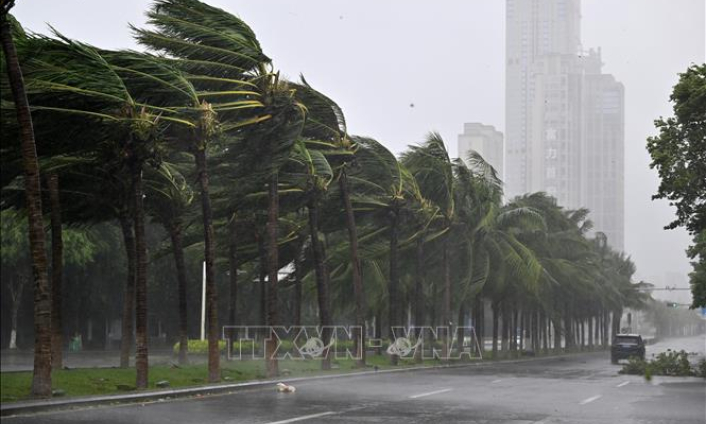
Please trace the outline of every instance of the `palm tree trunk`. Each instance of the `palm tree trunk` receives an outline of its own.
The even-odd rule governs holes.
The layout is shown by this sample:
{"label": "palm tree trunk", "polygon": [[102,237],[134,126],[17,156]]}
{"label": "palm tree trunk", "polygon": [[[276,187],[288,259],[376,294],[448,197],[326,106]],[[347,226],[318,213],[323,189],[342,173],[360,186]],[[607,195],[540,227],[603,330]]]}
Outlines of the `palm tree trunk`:
{"label": "palm tree trunk", "polygon": [[[376,312],[374,330],[375,334],[375,338],[380,340],[383,338],[382,331],[382,310],[380,309]],[[375,349],[375,355],[382,355],[381,343]]]}
{"label": "palm tree trunk", "polygon": [[217,298],[214,269],[215,253],[215,244],[209,186],[209,179],[207,167],[205,148],[197,148],[195,152],[196,167],[200,189],[202,209],[202,216],[204,231],[204,251],[206,274],[206,296],[208,347],[208,381],[212,383],[220,381],[220,355],[218,343],[219,339],[218,329]]}
{"label": "palm tree trunk", "polygon": [[[546,346],[545,353],[549,354],[550,351],[552,351],[554,345],[554,341],[556,337],[556,333],[553,320],[553,316],[556,312],[553,309],[550,311],[544,308],[543,308],[541,312],[541,317],[543,328],[543,336],[547,341],[542,343]],[[554,308],[556,307],[556,301],[553,301],[551,307]]]}
{"label": "palm tree trunk", "polygon": [[603,309],[602,306],[598,313],[597,318],[596,329],[597,335],[596,337],[599,344],[600,342],[601,347],[604,347],[603,334]]}
{"label": "palm tree trunk", "polygon": [[295,260],[295,270],[294,293],[294,309],[293,326],[301,326],[302,298],[302,264],[303,260],[300,252],[297,256]]}
{"label": "palm tree trunk", "polygon": [[562,347],[561,343],[562,335],[563,334],[561,320],[562,320],[561,315],[561,311],[557,311],[557,317],[553,320],[554,332],[554,349],[558,352],[560,352]]}
{"label": "palm tree trunk", "polygon": [[532,344],[531,348],[533,352],[537,355],[539,352],[540,348],[541,332],[540,334],[541,324],[539,311],[535,310],[531,312],[531,325],[530,323],[532,335],[531,341],[532,339]]}
{"label": "palm tree trunk", "polygon": [[612,332],[613,336],[620,333],[621,331],[621,327],[620,327],[623,311],[622,309],[617,309],[613,311],[612,324]]}
{"label": "palm tree trunk", "polygon": [[[262,237],[258,235],[258,240],[259,264],[258,270],[259,274],[260,306],[259,310],[260,316],[260,322],[262,326],[267,326],[267,280],[267,251]],[[268,336],[264,330],[261,335],[265,338]]]}
{"label": "palm tree trunk", "polygon": [[571,316],[571,309],[570,305],[566,302],[564,309],[564,330],[565,348],[568,349],[573,347],[573,332]]}
{"label": "palm tree trunk", "polygon": [[[332,322],[331,318],[328,274],[325,262],[325,255],[320,241],[318,236],[319,230],[319,221],[317,204],[315,199],[312,199],[308,205],[310,232],[315,270],[319,308],[319,318],[322,329],[322,340],[325,347],[329,345],[331,338],[331,328]],[[328,348],[323,352],[322,365],[322,370],[330,369],[331,361]]]}
{"label": "palm tree trunk", "polygon": [[134,209],[134,222],[136,257],[136,275],[135,284],[136,350],[135,360],[136,370],[136,388],[148,388],[148,345],[147,312],[147,282],[146,278],[147,268],[147,253],[144,224],[144,212],[142,182],[142,165],[134,162],[131,166],[132,185],[134,197],[133,203]]}
{"label": "palm tree trunk", "polygon": [[[390,226],[390,240],[389,269],[388,302],[389,302],[388,317],[389,335],[390,343],[394,343],[394,328],[398,322],[398,288],[399,284],[398,267],[398,216],[396,212],[393,212],[390,217],[391,221]],[[392,354],[390,358],[392,365],[397,365],[400,356]]]}
{"label": "palm tree trunk", "polygon": [[122,212],[119,219],[123,236],[123,240],[125,248],[127,261],[127,278],[124,291],[123,307],[121,327],[121,341],[120,364],[120,368],[128,368],[133,336],[133,323],[135,292],[135,271],[136,253],[133,221],[128,212]]}
{"label": "palm tree trunk", "polygon": [[587,332],[588,340],[588,346],[591,350],[592,349],[594,348],[593,327],[593,316],[588,317],[588,328]]}
{"label": "palm tree trunk", "polygon": [[539,324],[540,341],[539,345],[540,345],[543,353],[548,353],[550,342],[549,324],[545,314],[543,311],[539,311],[539,321],[538,326]]}
{"label": "palm tree trunk", "polygon": [[62,315],[62,305],[63,299],[62,295],[63,259],[63,245],[61,212],[59,195],[58,176],[54,173],[47,175],[47,184],[49,191],[51,213],[50,218],[51,226],[52,254],[51,289],[52,311],[51,319],[52,331],[52,369],[63,369],[63,338]]}
{"label": "palm tree trunk", "polygon": [[501,309],[502,320],[501,343],[501,349],[505,358],[509,350],[510,331],[511,319],[507,302],[503,302]]}
{"label": "palm tree trunk", "polygon": [[519,348],[518,337],[521,337],[521,331],[518,335],[518,329],[521,328],[521,322],[520,324],[521,315],[517,307],[516,302],[513,306],[513,324],[511,328],[512,332],[512,342],[513,350],[516,354]]}
{"label": "palm tree trunk", "polygon": [[444,278],[444,289],[442,311],[442,320],[443,318],[442,326],[444,337],[442,349],[445,360],[448,360],[449,356],[449,349],[450,343],[449,343],[451,319],[451,280],[450,259],[450,255],[448,243],[448,236],[445,236],[443,243],[443,256]]}
{"label": "palm tree trunk", "polygon": [[356,328],[354,334],[354,338],[357,367],[365,367],[365,334],[364,330],[365,320],[365,302],[364,289],[362,279],[362,270],[359,256],[358,245],[358,236],[352,204],[350,197],[346,171],[345,167],[341,172],[339,180],[339,184],[346,214],[346,224],[349,236],[352,271],[352,277],[355,301],[355,322]]}
{"label": "palm tree trunk", "polygon": [[476,331],[481,354],[485,353],[485,335],[486,337],[485,328],[485,302],[482,291],[478,296],[478,304],[477,309],[478,317],[476,321],[475,326]]}
{"label": "palm tree trunk", "polygon": [[497,301],[492,303],[492,349],[493,359],[497,359],[498,350],[499,322],[499,309],[500,305]]}
{"label": "palm tree trunk", "polygon": [[177,274],[178,290],[179,337],[179,343],[178,364],[184,364],[188,363],[188,337],[187,304],[187,284],[186,269],[183,249],[182,232],[182,227],[181,222],[176,221],[167,227],[170,235]]}
{"label": "palm tree trunk", "polygon": [[24,175],[25,191],[27,205],[29,236],[34,284],[34,319],[35,333],[33,379],[31,392],[34,397],[51,397],[51,348],[52,338],[51,315],[51,290],[47,274],[48,262],[45,247],[45,237],[42,216],[40,177],[32,121],[22,75],[7,15],[12,4],[3,4],[0,19],[0,38],[7,66],[7,72],[13,97],[20,133]]}
{"label": "palm tree trunk", "polygon": [[[238,271],[236,233],[236,221],[234,216],[229,224],[229,278],[230,282],[229,293],[228,325],[237,325],[237,302],[238,280]],[[231,329],[228,336],[230,339],[231,347],[238,335],[236,329]]]}
{"label": "palm tree trunk", "polygon": [[536,342],[534,350],[536,355],[539,355],[541,349],[545,334],[544,333],[543,319],[541,311],[537,310],[535,313],[535,324],[534,331],[536,331]]}
{"label": "palm tree trunk", "polygon": [[524,343],[525,339],[526,323],[526,314],[523,310],[519,315],[519,343],[518,350],[521,354],[522,350],[525,348]]}
{"label": "palm tree trunk", "polygon": [[[421,237],[417,240],[416,249],[416,265],[414,295],[415,300],[414,305],[414,313],[415,337],[418,341],[421,334],[421,326],[423,325],[424,315],[424,251],[423,247],[424,243]],[[415,363],[422,363],[422,348],[415,349]]]}
{"label": "palm tree trunk", "polygon": [[463,358],[462,354],[464,351],[465,329],[464,329],[466,318],[466,311],[465,304],[462,300],[460,303],[458,316],[457,327],[457,346],[460,358]]}
{"label": "palm tree trunk", "polygon": [[533,313],[533,330],[532,330],[535,334],[535,342],[534,340],[533,350],[538,357],[542,348],[542,344],[544,335],[544,331],[541,312],[540,312],[538,307]]}
{"label": "palm tree trunk", "polygon": [[268,377],[273,377],[278,375],[278,362],[275,356],[276,348],[275,340],[277,340],[274,329],[274,326],[278,325],[278,316],[277,312],[278,298],[278,273],[279,269],[278,250],[278,215],[279,211],[278,182],[278,174],[273,170],[269,184],[268,198],[269,202],[268,206],[267,241],[268,286],[267,287],[267,320],[270,327],[270,331],[269,335],[270,343],[265,342],[265,352],[267,364],[267,373]]}
{"label": "palm tree trunk", "polygon": [[544,353],[548,353],[550,344],[550,331],[549,327],[550,325],[549,321],[544,313],[540,313],[540,321],[542,336],[542,348]]}

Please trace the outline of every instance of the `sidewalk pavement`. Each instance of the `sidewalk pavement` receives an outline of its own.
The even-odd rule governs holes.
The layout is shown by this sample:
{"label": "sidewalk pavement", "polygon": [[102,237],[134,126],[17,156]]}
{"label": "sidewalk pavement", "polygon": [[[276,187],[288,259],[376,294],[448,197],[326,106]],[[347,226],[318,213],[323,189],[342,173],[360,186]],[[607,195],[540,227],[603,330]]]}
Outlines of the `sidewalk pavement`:
{"label": "sidewalk pavement", "polygon": [[[86,350],[78,352],[72,352],[64,349],[63,355],[64,361],[64,365],[69,368],[107,368],[118,367],[120,363],[120,352],[115,350],[110,350],[106,351],[102,350]],[[32,371],[33,367],[33,350],[15,350],[3,349],[0,353],[0,372]],[[155,365],[168,365],[174,360],[172,350],[155,350],[150,352],[149,359],[150,364]],[[134,361],[134,354],[131,354],[131,361]]]}

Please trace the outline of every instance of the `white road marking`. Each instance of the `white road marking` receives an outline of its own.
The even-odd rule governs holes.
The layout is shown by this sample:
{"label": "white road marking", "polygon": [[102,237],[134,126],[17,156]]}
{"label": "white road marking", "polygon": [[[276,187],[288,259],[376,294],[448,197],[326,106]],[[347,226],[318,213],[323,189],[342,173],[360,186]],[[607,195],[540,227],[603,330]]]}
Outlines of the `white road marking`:
{"label": "white road marking", "polygon": [[433,395],[448,392],[452,390],[454,390],[450,388],[446,388],[448,389],[443,389],[435,391],[420,394],[409,396],[409,399],[415,399],[419,398]]}
{"label": "white road marking", "polygon": [[601,395],[597,395],[586,399],[580,402],[580,405],[584,405],[594,401],[602,397]]}
{"label": "white road marking", "polygon": [[330,412],[326,412],[315,414],[307,415],[279,421],[267,423],[268,424],[283,424],[301,421],[331,415],[337,414],[337,412],[328,411]]}
{"label": "white road marking", "polygon": [[629,384],[631,382],[627,381],[625,381],[621,383],[616,386],[616,387],[620,388],[618,387],[623,387]]}
{"label": "white road marking", "polygon": [[502,379],[498,379],[491,382],[491,384],[493,384],[498,383],[502,381]]}

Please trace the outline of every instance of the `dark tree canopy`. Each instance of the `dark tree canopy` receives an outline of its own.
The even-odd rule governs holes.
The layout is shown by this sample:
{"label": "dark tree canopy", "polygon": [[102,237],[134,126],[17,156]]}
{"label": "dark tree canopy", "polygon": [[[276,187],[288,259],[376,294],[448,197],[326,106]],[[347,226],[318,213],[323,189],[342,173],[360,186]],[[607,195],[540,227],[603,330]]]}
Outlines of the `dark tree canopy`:
{"label": "dark tree canopy", "polygon": [[706,153],[706,64],[692,66],[684,73],[680,74],[680,81],[675,85],[670,99],[674,104],[674,117],[657,119],[654,124],[659,130],[659,136],[648,138],[647,148],[652,158],[651,168],[656,168],[661,179],[658,193],[652,199],[668,199],[677,209],[677,218],[665,228],[670,229],[683,226],[695,237],[695,245],[689,249],[688,254],[693,260],[694,271],[690,274],[693,299],[692,307],[706,307]]}
{"label": "dark tree canopy", "polygon": [[690,278],[692,297],[692,308],[702,307],[706,307],[706,230],[702,230],[695,238],[695,245],[689,248],[688,253],[693,260],[692,265],[695,269],[689,274]]}
{"label": "dark tree canopy", "polygon": [[652,158],[651,168],[656,168],[661,179],[658,192],[652,199],[668,199],[677,209],[677,219],[668,225],[670,229],[683,226],[693,234],[706,228],[706,64],[692,66],[680,76],[680,80],[675,86],[670,99],[674,104],[674,116],[666,119],[662,118],[655,121],[655,125],[659,130],[658,136],[648,138],[647,148]]}

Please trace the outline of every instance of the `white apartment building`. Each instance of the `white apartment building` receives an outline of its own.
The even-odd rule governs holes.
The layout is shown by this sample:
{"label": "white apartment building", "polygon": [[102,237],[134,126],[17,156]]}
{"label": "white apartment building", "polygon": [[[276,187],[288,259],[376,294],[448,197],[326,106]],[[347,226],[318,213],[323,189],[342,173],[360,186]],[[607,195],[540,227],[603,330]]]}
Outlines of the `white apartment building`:
{"label": "white apartment building", "polygon": [[623,249],[624,231],[623,179],[624,175],[624,101],[623,86],[610,75],[601,73],[600,49],[583,52],[580,39],[580,0],[507,0],[506,21],[506,121],[505,192],[508,199],[525,193],[544,191],[555,197],[560,205],[570,209],[585,207],[591,210],[590,218],[594,223],[595,230],[606,233],[609,244],[618,249]]}
{"label": "white apartment building", "polygon": [[498,176],[503,180],[504,172],[504,151],[503,134],[491,125],[485,125],[481,123],[464,123],[464,133],[458,135],[458,153],[459,157],[468,163],[468,152],[473,151],[479,153],[497,172]]}

